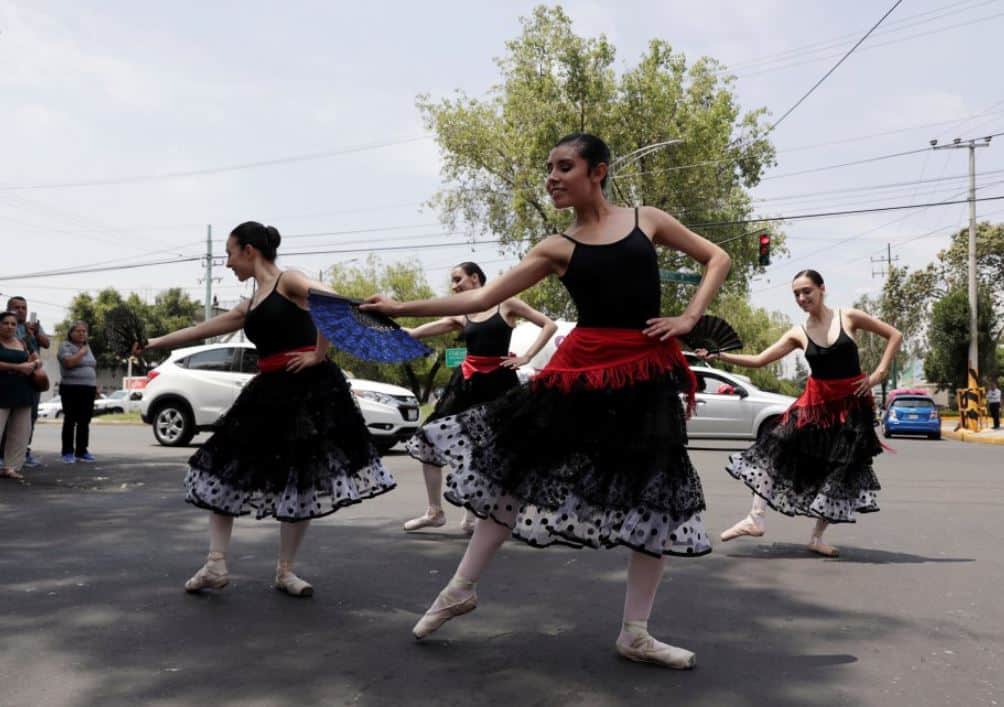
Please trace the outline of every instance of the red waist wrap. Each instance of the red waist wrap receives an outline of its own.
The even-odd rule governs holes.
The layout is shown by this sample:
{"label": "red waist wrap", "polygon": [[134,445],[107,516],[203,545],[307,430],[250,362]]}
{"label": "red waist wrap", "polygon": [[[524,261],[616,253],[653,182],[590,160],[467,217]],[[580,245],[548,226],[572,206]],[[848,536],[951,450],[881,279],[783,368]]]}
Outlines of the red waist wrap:
{"label": "red waist wrap", "polygon": [[469,379],[476,373],[480,373],[484,374],[492,372],[500,367],[505,358],[501,356],[487,356],[467,354],[461,365],[462,374],[465,380]]}
{"label": "red waist wrap", "polygon": [[860,406],[862,400],[866,400],[874,404],[870,390],[865,396],[857,396],[855,392],[861,381],[865,378],[864,373],[850,378],[836,379],[820,379],[810,376],[807,380],[805,390],[784,415],[782,422],[787,421],[794,409],[799,411],[796,427],[801,428],[810,424],[822,427],[827,427],[845,422],[851,410]]}
{"label": "red waist wrap", "polygon": [[533,377],[534,384],[558,388],[566,392],[580,384],[596,389],[620,388],[636,382],[649,380],[667,371],[677,371],[683,374],[689,410],[695,406],[696,379],[685,358],[677,340],[673,338],[663,341],[646,336],[641,330],[627,329],[576,327],[565,338],[544,369]]}
{"label": "red waist wrap", "polygon": [[298,353],[310,352],[315,350],[316,346],[308,346],[281,352],[258,358],[257,365],[259,372],[268,373],[284,370],[289,362],[291,356]]}

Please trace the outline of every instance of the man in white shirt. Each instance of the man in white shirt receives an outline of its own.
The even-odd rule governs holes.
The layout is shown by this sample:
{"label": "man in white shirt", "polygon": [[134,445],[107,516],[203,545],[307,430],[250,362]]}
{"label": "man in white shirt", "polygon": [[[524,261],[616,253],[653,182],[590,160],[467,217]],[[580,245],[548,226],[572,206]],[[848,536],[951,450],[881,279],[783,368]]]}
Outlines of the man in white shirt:
{"label": "man in white shirt", "polygon": [[988,408],[990,414],[993,420],[993,429],[1000,429],[1001,392],[996,381],[992,379],[988,384],[986,396]]}

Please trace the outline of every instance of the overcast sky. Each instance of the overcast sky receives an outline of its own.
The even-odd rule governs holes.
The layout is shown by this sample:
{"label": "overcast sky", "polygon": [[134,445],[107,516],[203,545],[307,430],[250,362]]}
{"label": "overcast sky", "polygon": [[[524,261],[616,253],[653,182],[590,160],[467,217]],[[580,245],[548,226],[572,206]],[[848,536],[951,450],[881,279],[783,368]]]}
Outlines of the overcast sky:
{"label": "overcast sky", "polygon": [[[65,306],[77,292],[109,285],[146,296],[176,285],[203,299],[202,266],[196,262],[96,274],[38,278],[19,277],[32,272],[99,263],[131,263],[204,254],[207,223],[212,225],[216,253],[233,225],[252,218],[280,228],[285,251],[457,242],[457,247],[382,253],[386,260],[419,258],[435,288],[442,290],[448,267],[463,259],[480,260],[490,274],[510,264],[490,245],[472,249],[457,235],[444,234],[435,213],[420,207],[440,186],[438,154],[413,105],[417,93],[445,96],[458,89],[478,97],[499,79],[495,63],[535,2],[249,2],[95,3],[0,0],[0,234],[0,293],[22,293],[49,329],[65,315]],[[1004,130],[1004,89],[1000,80],[1004,0],[905,0],[877,32],[780,126],[774,135],[779,161],[755,192],[765,216],[959,199],[966,196],[967,151],[945,150],[790,176],[785,174],[925,147],[931,138],[973,137]],[[633,66],[651,38],[665,39],[691,60],[708,54],[734,69],[743,108],[768,107],[777,117],[802,96],[893,2],[780,1],[574,0],[563,4],[581,35],[605,34],[617,48],[618,67]],[[841,306],[879,286],[870,261],[892,243],[900,264],[923,266],[967,220],[967,206],[954,206],[787,223],[791,257],[778,259],[753,285],[753,303],[799,317],[787,286],[794,271],[814,266],[827,277],[833,305]],[[1004,137],[977,153],[979,197],[1004,195]],[[280,263],[312,272],[365,254],[286,257]],[[220,266],[214,289],[225,303],[249,291]],[[979,215],[1004,220],[1004,200],[977,206]],[[197,174],[166,179],[149,177],[188,172]],[[223,169],[274,160],[280,164]],[[281,160],[320,153],[318,159]]]}

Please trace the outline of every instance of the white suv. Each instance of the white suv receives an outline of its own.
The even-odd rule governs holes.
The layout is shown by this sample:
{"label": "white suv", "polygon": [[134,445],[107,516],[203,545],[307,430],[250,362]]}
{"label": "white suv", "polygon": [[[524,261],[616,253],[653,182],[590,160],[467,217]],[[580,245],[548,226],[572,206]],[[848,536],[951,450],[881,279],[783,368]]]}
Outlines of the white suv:
{"label": "white suv", "polygon": [[[174,350],[169,358],[149,373],[140,411],[143,421],[153,426],[153,433],[159,443],[166,446],[181,446],[187,444],[197,432],[215,429],[222,415],[231,407],[244,385],[257,373],[257,353],[253,344],[240,342],[195,346]],[[411,436],[417,429],[419,413],[418,401],[411,391],[398,386],[349,377],[349,382],[377,448],[383,452]]]}

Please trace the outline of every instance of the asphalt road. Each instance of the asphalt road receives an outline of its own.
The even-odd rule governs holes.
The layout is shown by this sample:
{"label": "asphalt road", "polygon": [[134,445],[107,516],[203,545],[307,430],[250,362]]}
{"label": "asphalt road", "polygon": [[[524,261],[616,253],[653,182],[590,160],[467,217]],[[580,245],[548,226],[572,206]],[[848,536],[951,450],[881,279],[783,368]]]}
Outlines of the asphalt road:
{"label": "asphalt road", "polygon": [[[206,548],[206,514],[183,503],[181,489],[188,450],[157,447],[146,426],[94,426],[92,449],[98,465],[59,465],[57,425],[38,428],[34,448],[50,464],[30,473],[31,485],[0,482],[0,706],[57,705],[617,705],[1004,705],[1004,449],[991,446],[897,438],[896,452],[879,458],[882,512],[831,530],[827,538],[844,552],[836,561],[811,556],[802,549],[812,521],[770,515],[765,539],[718,543],[710,557],[671,560],[650,625],[654,635],[697,652],[698,669],[683,673],[625,662],[612,652],[621,610],[626,553],[506,545],[480,584],[480,608],[418,644],[408,630],[451,574],[465,546],[452,509],[445,531],[404,535],[399,524],[425,507],[418,465],[400,452],[384,458],[400,482],[396,491],[313,523],[297,570],[316,585],[313,599],[295,600],[270,588],[278,530],[273,521],[238,520],[231,552],[232,584],[221,593],[190,597],[181,585],[201,564]],[[697,446],[691,453],[706,486],[708,529],[716,535],[747,511],[750,495],[722,471],[730,444]]]}

